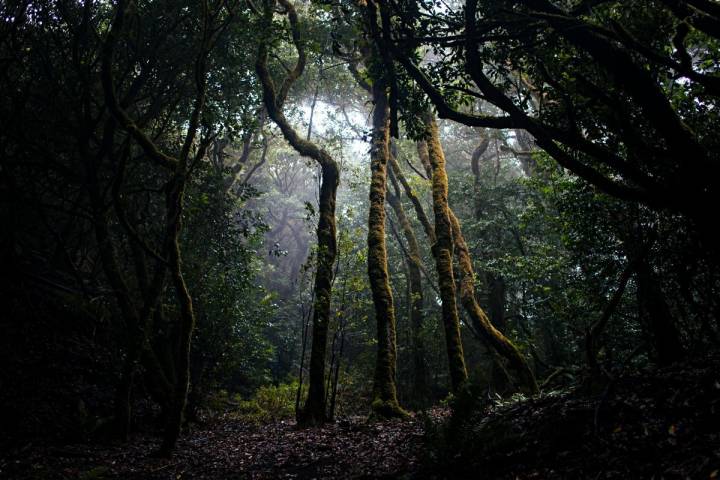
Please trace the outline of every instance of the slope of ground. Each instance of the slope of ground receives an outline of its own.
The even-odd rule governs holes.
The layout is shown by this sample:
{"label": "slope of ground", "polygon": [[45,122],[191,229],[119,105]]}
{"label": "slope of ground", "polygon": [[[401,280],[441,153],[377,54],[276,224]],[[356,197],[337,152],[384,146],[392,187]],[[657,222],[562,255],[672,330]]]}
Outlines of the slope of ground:
{"label": "slope of ground", "polygon": [[706,358],[658,370],[643,370],[620,376],[605,388],[589,395],[586,390],[547,393],[528,400],[498,402],[483,401],[455,402],[456,414],[447,421],[447,410],[435,409],[406,421],[369,422],[363,417],[348,418],[321,428],[298,430],[292,421],[279,421],[260,427],[226,414],[197,427],[180,441],[177,454],[169,460],[151,456],[158,445],[157,436],[138,435],[127,445],[78,444],[57,446],[32,443],[0,456],[0,478],[28,479],[268,479],[389,478],[422,479],[466,478],[495,479],[607,479],[717,479],[720,468],[720,360]]}
{"label": "slope of ground", "polygon": [[465,478],[474,476],[475,472],[483,472],[482,478],[528,479],[532,478],[717,479],[720,469],[720,362],[718,358],[703,358],[657,370],[641,370],[620,376],[592,394],[583,389],[565,393],[553,392],[519,402],[469,402],[458,409],[449,425],[436,431],[430,442],[438,446],[433,452],[433,467],[424,469],[426,476]]}

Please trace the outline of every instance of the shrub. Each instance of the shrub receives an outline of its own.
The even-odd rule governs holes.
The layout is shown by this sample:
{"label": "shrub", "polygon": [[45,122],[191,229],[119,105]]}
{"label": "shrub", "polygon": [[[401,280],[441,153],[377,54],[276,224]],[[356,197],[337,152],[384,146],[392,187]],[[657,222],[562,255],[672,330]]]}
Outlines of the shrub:
{"label": "shrub", "polygon": [[251,399],[247,400],[241,400],[238,404],[237,414],[239,418],[256,423],[269,423],[280,420],[292,418],[294,414],[296,389],[298,385],[296,381],[276,385],[264,386],[258,389]]}

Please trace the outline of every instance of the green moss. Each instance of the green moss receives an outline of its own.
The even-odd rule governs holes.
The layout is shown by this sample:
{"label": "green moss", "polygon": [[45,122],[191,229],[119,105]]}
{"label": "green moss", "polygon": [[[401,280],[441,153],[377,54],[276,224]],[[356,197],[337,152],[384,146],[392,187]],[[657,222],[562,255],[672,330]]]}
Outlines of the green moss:
{"label": "green moss", "polygon": [[279,420],[292,418],[295,412],[295,397],[298,385],[297,382],[285,383],[285,384],[265,386],[258,389],[251,399],[247,400],[241,400],[238,405],[235,416],[249,422],[259,424],[263,424],[275,422]]}
{"label": "green moss", "polygon": [[375,102],[375,110],[373,116],[373,138],[371,152],[371,179],[369,195],[370,204],[368,219],[368,276],[371,287],[377,325],[378,346],[375,373],[374,393],[380,402],[401,410],[397,403],[397,397],[395,381],[396,367],[396,324],[393,300],[389,279],[385,238],[385,196],[387,181],[387,169],[389,158],[389,107],[384,82],[378,81],[373,86],[373,98]]}
{"label": "green moss", "polygon": [[398,404],[397,400],[393,401],[384,400],[377,398],[371,403],[371,410],[370,419],[383,419],[396,418],[405,419],[410,418],[410,413],[405,410]]}
{"label": "green moss", "polygon": [[448,201],[448,181],[445,169],[445,160],[439,138],[438,129],[433,117],[427,115],[426,120],[426,139],[425,143],[432,172],[432,184],[433,206],[435,221],[435,234],[436,242],[432,249],[435,259],[442,305],[442,316],[445,333],[448,361],[453,390],[457,391],[467,380],[467,376],[459,324],[459,316],[457,311],[455,282],[453,268],[453,240]]}
{"label": "green moss", "polygon": [[469,251],[463,235],[460,224],[454,213],[450,209],[449,218],[451,223],[454,243],[462,278],[460,284],[460,295],[462,304],[478,332],[484,337],[487,342],[499,355],[505,359],[517,378],[522,392],[532,394],[537,392],[538,388],[535,378],[528,364],[516,346],[498,330],[493,326],[489,318],[476,300],[474,283],[475,275]]}

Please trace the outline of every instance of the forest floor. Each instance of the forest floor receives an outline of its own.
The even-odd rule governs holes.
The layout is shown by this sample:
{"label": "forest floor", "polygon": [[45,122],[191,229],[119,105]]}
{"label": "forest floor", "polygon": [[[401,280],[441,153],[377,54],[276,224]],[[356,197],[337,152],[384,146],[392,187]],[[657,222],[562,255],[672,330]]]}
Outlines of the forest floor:
{"label": "forest floor", "polygon": [[582,389],[547,392],[529,399],[494,401],[476,395],[469,408],[456,405],[457,413],[451,420],[448,409],[436,408],[405,421],[368,422],[367,417],[347,417],[321,428],[297,429],[293,421],[278,421],[260,426],[226,413],[197,425],[180,440],[176,454],[170,459],[155,458],[152,454],[158,447],[158,435],[136,434],[128,444],[86,443],[54,445],[38,440],[0,455],[0,478],[23,480],[39,479],[86,480],[121,479],[277,479],[382,478],[419,479],[469,478],[494,479],[676,479],[720,480],[720,357],[700,358],[659,370],[645,369],[622,375],[594,394]]}
{"label": "forest floor", "polygon": [[28,445],[5,458],[0,457],[0,477],[22,480],[51,478],[91,480],[110,479],[284,479],[363,478],[402,478],[418,471],[424,436],[422,422],[418,417],[407,421],[386,421],[369,423],[365,417],[348,418],[323,427],[299,430],[293,421],[281,421],[265,425],[256,425],[227,416],[221,416],[196,427],[179,441],[178,449],[171,459],[155,458],[152,453],[159,447],[157,436],[136,436],[126,445],[96,445],[82,444],[58,446],[41,446]]}

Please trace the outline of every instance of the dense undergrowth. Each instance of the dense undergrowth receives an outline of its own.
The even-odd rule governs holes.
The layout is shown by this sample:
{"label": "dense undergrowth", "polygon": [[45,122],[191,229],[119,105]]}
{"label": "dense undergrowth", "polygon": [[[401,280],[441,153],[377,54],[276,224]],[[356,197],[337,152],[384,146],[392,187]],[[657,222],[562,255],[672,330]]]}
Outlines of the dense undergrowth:
{"label": "dense undergrowth", "polygon": [[260,425],[290,419],[294,417],[295,398],[298,386],[297,381],[260,387],[251,398],[244,399],[239,394],[231,395],[224,391],[220,391],[209,399],[207,413],[211,415],[216,415],[220,412],[232,418],[254,424]]}
{"label": "dense undergrowth", "polygon": [[457,478],[478,477],[477,472],[482,472],[481,478],[716,478],[720,464],[720,360],[714,357],[710,360],[692,361],[657,370],[643,369],[623,374],[605,384],[603,388],[591,390],[583,386],[571,390],[548,392],[533,398],[506,401],[492,400],[486,395],[461,395],[454,401],[453,414],[449,421],[426,429],[429,461],[424,475],[433,478]]}

